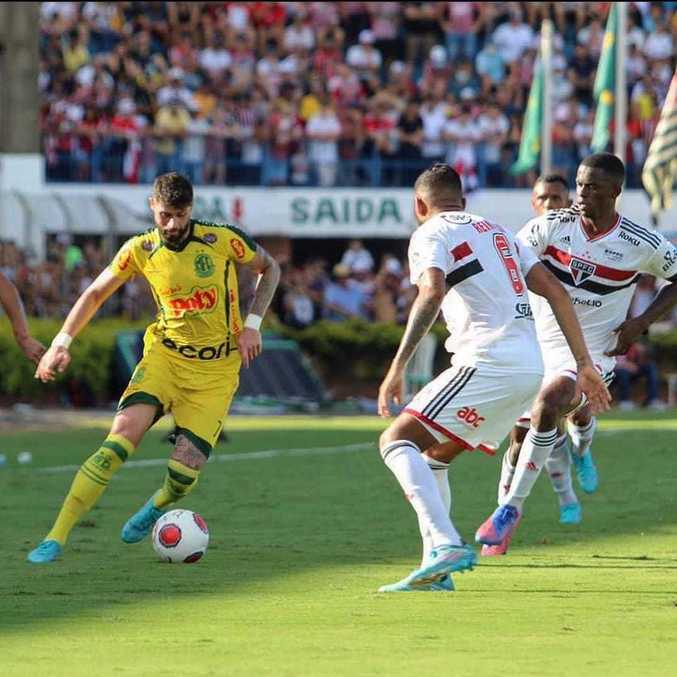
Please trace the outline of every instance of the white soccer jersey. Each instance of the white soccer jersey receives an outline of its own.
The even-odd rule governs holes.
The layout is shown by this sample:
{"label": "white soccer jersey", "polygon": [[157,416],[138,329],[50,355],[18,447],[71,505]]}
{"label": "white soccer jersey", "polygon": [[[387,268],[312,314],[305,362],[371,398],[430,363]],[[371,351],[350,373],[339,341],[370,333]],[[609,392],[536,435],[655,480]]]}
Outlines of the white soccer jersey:
{"label": "white soccer jersey", "polygon": [[[613,332],[626,318],[638,277],[642,272],[673,281],[677,280],[677,248],[655,230],[642,227],[619,215],[615,226],[605,234],[590,238],[583,229],[580,213],[574,208],[549,212],[527,223],[516,237],[524,248],[530,248],[564,285],[570,296],[578,317],[590,353],[594,361],[605,372],[613,369],[615,360],[603,354],[616,346],[616,336]],[[537,331],[547,372],[576,365],[548,302],[530,293],[530,299],[536,322]]]}
{"label": "white soccer jersey", "polygon": [[435,215],[416,230],[410,241],[409,256],[412,283],[416,284],[424,270],[432,267],[440,269],[445,273],[449,289],[442,304],[442,310],[450,335],[445,344],[447,351],[453,354],[454,365],[482,366],[499,370],[542,373],[542,362],[528,300],[525,278],[529,270],[538,260],[527,247],[520,252],[513,235],[500,226],[488,222],[481,217],[462,212],[449,211]]}

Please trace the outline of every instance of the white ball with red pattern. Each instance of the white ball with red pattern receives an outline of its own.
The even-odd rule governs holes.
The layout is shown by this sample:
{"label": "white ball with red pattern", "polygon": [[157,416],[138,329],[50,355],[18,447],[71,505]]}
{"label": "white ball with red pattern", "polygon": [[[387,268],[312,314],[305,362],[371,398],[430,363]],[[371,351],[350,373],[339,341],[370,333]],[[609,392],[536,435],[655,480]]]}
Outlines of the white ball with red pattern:
{"label": "white ball with red pattern", "polygon": [[153,547],[160,560],[167,562],[176,562],[193,563],[199,561],[206,552],[209,540],[209,533],[207,525],[203,518],[197,513],[188,510],[176,509],[168,512],[161,516],[154,525],[152,536]]}

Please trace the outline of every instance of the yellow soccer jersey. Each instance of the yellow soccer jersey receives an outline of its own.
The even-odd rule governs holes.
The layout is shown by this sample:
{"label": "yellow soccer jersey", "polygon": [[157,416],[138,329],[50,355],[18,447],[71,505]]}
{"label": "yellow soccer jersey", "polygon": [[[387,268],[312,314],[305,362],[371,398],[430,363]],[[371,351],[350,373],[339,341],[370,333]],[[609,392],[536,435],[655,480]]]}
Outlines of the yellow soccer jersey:
{"label": "yellow soccer jersey", "polygon": [[224,341],[242,330],[242,320],[239,309],[238,284],[234,263],[247,263],[254,258],[257,244],[238,228],[228,225],[219,225],[193,219],[190,223],[190,235],[180,249],[170,249],[162,240],[156,228],[132,238],[125,243],[110,264],[110,269],[117,277],[127,280],[136,275],[143,275],[149,282],[159,311],[156,322],[148,328],[150,333],[184,357],[212,360],[221,356]]}

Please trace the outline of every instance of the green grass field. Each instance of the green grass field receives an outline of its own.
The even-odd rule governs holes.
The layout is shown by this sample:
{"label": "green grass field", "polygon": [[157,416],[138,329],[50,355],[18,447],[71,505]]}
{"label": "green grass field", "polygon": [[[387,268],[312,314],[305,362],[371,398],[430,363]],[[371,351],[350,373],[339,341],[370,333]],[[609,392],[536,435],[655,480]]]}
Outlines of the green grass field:
{"label": "green grass field", "polygon": [[[677,421],[673,414],[609,415],[603,419],[594,448],[602,480],[595,496],[582,496],[585,522],[576,528],[559,526],[556,500],[545,477],[539,481],[508,557],[483,562],[474,572],[455,576],[457,593],[377,594],[377,586],[402,578],[418,563],[420,545],[415,516],[376,451],[375,441],[384,423],[375,418],[230,418],[228,443],[217,446],[216,456],[271,451],[210,464],[185,506],[203,514],[211,529],[211,545],[206,557],[196,566],[158,563],[149,542],[128,546],[119,541],[120,526],[159,484],[165,471],[162,465],[122,469],[96,509],[75,529],[63,560],[51,566],[31,566],[23,560],[49,527],[74,474],[58,467],[80,463],[104,438],[102,427],[3,434],[1,450],[10,460],[0,471],[3,569],[0,578],[0,675],[273,675],[278,676],[559,675],[672,675],[677,658],[677,553],[676,452]],[[455,522],[467,541],[494,506],[499,460],[467,453],[452,468]],[[160,430],[150,432],[134,459],[165,459],[171,450]],[[19,451],[32,450],[34,463],[19,467],[14,459]]]}

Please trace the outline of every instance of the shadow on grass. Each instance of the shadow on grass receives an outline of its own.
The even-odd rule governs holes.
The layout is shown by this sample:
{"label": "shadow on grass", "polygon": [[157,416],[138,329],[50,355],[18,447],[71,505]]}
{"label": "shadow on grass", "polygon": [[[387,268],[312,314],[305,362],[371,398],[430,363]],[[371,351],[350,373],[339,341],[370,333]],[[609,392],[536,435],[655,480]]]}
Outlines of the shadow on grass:
{"label": "shadow on grass", "polygon": [[[118,540],[121,525],[158,486],[165,471],[160,467],[134,468],[119,472],[99,504],[73,533],[63,561],[43,567],[27,565],[25,555],[39,541],[51,523],[71,481],[71,474],[42,475],[33,468],[6,469],[0,480],[0,506],[4,514],[5,569],[0,584],[4,613],[0,615],[0,629],[20,630],[31,624],[95,613],[110,605],[130,605],[189,596],[269,594],[314,595],[327,570],[350,572],[352,589],[369,595],[375,587],[370,571],[387,567],[406,573],[418,561],[420,545],[415,517],[390,473],[383,467],[375,450],[298,456],[288,455],[207,466],[196,492],[184,501],[185,507],[201,512],[211,527],[211,546],[203,562],[193,567],[157,563],[148,542],[127,547]],[[557,504],[546,479],[540,480],[510,552],[516,555],[526,546],[540,547],[546,535],[558,549],[541,551],[535,559],[550,555],[578,560],[560,563],[517,562],[509,557],[479,567],[516,569],[675,570],[675,559],[640,555],[605,554],[609,540],[672,528],[677,515],[673,481],[657,481],[655,470],[671,460],[674,433],[652,430],[649,445],[638,422],[638,430],[625,430],[622,438],[601,438],[594,446],[602,480],[598,495],[583,498],[585,522],[571,531],[557,525]],[[314,429],[310,418],[307,425],[296,428],[231,431],[229,444],[218,447],[215,453],[250,452],[265,449],[320,448],[376,441],[378,426],[351,425],[351,418],[335,429]],[[451,472],[455,523],[469,541],[476,527],[493,509],[500,462],[470,453],[453,464]],[[31,444],[36,467],[80,463],[103,439],[100,429],[47,435],[18,435],[4,440],[5,446]],[[151,432],[137,456],[141,458],[167,458],[171,449],[160,432]],[[600,552],[585,554],[561,547],[598,541]],[[503,593],[568,593],[565,589],[512,590],[502,585]],[[572,594],[619,592],[610,590],[571,590]],[[638,564],[607,564],[605,560],[634,562]],[[660,594],[632,589],[627,594]],[[312,576],[311,582],[295,580],[299,576]]]}

